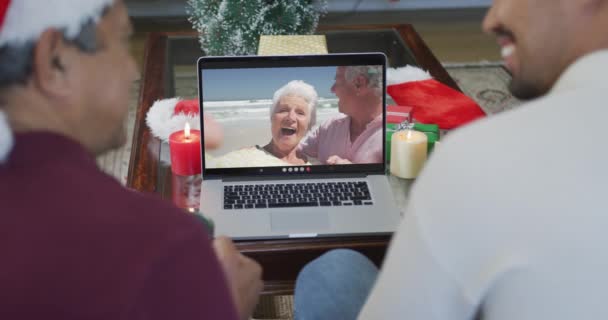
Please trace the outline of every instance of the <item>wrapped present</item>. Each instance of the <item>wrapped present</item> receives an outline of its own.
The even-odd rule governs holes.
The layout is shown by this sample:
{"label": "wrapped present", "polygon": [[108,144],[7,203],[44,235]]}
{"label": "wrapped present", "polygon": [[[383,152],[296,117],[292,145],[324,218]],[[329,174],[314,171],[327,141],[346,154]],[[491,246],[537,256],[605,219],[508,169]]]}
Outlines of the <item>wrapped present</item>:
{"label": "wrapped present", "polygon": [[[427,136],[427,145],[428,155],[432,152],[434,148],[435,142],[439,141],[440,137],[440,130],[438,125],[434,124],[429,124],[415,123],[413,127],[414,130],[422,132]],[[391,142],[393,133],[397,131],[400,124],[387,123],[386,127],[385,146],[387,163],[390,158],[391,154]]]}
{"label": "wrapped present", "polygon": [[258,55],[286,55],[309,54],[326,54],[328,53],[325,35],[261,35],[258,50]]}
{"label": "wrapped present", "polygon": [[416,123],[414,126],[414,130],[416,130],[422,132],[426,135],[427,135],[428,141],[428,154],[432,154],[430,153],[434,150],[435,142],[439,141],[440,135],[440,130],[438,125],[436,124],[428,124]]}
{"label": "wrapped present", "polygon": [[387,123],[395,124],[399,124],[405,122],[412,122],[412,113],[413,107],[394,105],[388,105],[387,108]]}

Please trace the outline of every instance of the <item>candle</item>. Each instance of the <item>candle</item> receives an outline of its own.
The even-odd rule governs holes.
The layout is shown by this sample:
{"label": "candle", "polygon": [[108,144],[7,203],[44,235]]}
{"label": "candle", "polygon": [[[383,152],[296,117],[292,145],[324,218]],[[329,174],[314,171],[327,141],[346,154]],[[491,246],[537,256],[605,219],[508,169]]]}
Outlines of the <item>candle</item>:
{"label": "candle", "polygon": [[187,122],[183,131],[178,131],[171,134],[169,138],[171,162],[171,168],[173,173],[186,176],[200,174],[201,172],[201,136],[199,130],[190,130],[190,126]]}
{"label": "candle", "polygon": [[417,177],[427,158],[427,137],[424,133],[412,130],[395,131],[391,139],[391,153],[390,172],[394,175],[406,179],[412,179]]}

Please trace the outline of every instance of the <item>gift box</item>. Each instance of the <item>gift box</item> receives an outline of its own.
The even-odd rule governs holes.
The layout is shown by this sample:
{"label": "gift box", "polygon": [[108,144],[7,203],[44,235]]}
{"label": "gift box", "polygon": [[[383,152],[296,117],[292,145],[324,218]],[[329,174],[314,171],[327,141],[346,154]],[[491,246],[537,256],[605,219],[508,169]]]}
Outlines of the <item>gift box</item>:
{"label": "gift box", "polygon": [[395,124],[399,124],[405,122],[412,122],[412,112],[413,108],[408,106],[388,105],[387,108],[387,123]]}
{"label": "gift box", "polygon": [[[435,142],[439,141],[440,137],[440,130],[438,125],[434,124],[429,124],[415,123],[413,129],[422,132],[426,135],[428,140],[427,145],[427,150],[429,155],[434,149]],[[399,124],[391,123],[387,123],[386,127],[385,146],[387,163],[390,161],[391,151],[391,142],[393,133],[397,131]]]}
{"label": "gift box", "polygon": [[284,55],[307,54],[326,54],[328,53],[325,35],[261,35],[258,50],[258,55]]}

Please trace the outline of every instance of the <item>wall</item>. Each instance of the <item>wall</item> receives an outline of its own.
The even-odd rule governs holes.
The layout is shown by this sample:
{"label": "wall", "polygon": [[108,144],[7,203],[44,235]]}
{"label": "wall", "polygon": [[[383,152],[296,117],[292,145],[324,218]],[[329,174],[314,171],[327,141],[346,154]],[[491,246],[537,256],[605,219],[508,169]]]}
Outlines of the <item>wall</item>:
{"label": "wall", "polygon": [[395,1],[383,0],[363,0],[359,1],[353,0],[329,0],[328,12],[335,12],[352,11],[358,3],[357,11],[378,11],[401,10],[430,9],[446,9],[465,8],[486,7],[491,4],[491,0],[399,0]]}
{"label": "wall", "polygon": [[[328,9],[329,13],[348,12],[352,12],[354,8],[358,12],[391,11],[404,11],[420,9],[446,9],[487,7],[491,4],[491,0],[400,0],[396,1],[382,0],[328,0]],[[127,5],[131,16],[138,17],[178,17],[185,16],[185,6],[186,0],[126,0]],[[354,7],[358,4],[358,7]]]}

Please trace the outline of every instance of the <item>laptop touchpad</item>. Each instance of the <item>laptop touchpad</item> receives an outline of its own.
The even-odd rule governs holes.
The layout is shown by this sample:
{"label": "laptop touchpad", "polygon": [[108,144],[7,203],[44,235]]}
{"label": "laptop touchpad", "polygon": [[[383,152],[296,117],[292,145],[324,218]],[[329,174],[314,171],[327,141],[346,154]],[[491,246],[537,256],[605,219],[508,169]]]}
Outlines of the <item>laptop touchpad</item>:
{"label": "laptop touchpad", "polygon": [[316,210],[314,212],[304,209],[292,209],[287,212],[276,212],[271,214],[271,227],[272,231],[301,232],[317,232],[329,229],[329,218],[327,212],[322,211],[320,212]]}

